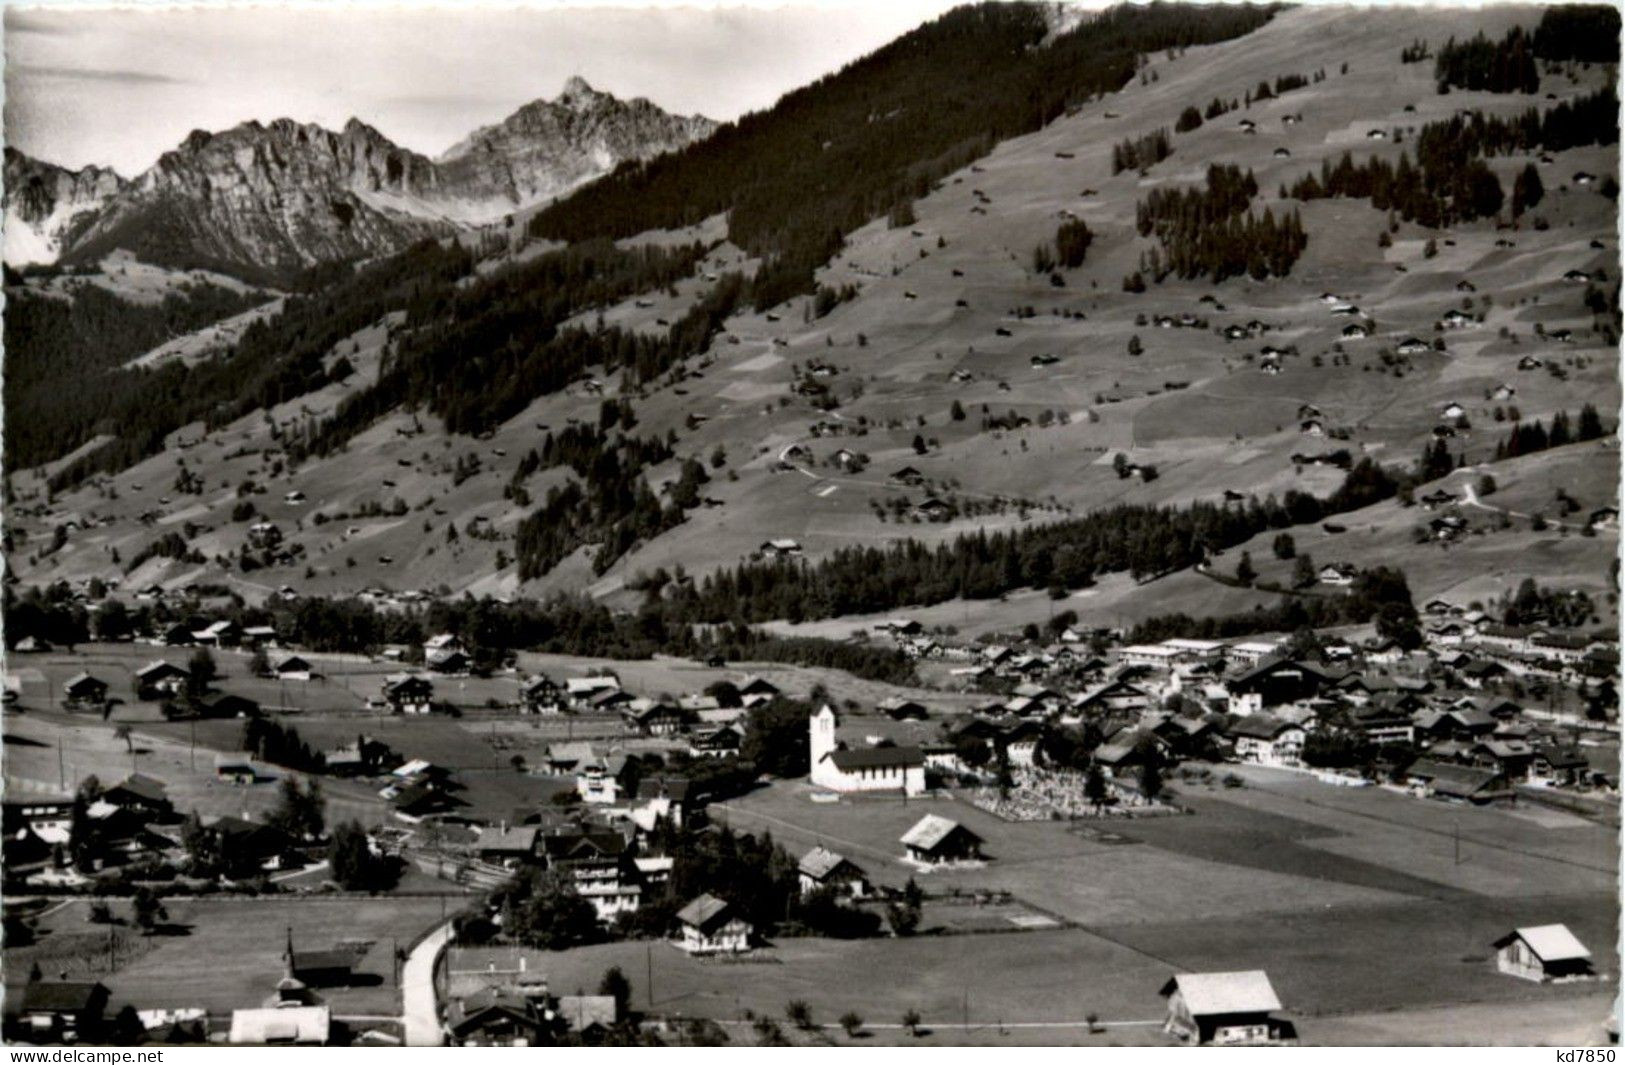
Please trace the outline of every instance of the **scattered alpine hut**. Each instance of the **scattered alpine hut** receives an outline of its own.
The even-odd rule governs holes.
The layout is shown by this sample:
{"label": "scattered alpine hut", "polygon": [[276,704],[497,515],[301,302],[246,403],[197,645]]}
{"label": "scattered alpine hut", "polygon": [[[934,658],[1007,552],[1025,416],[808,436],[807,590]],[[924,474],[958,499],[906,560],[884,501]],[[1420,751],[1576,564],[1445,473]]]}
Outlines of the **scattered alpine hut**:
{"label": "scattered alpine hut", "polygon": [[1199,1045],[1253,1046],[1281,1043],[1293,1036],[1290,1024],[1272,1017],[1272,1012],[1281,1009],[1281,1004],[1265,972],[1261,970],[1231,972],[1175,974],[1160,990],[1169,1003],[1164,1031],[1188,1043]]}
{"label": "scattered alpine hut", "polygon": [[745,953],[750,949],[753,926],[737,913],[731,904],[708,894],[701,894],[676,914],[680,937],[675,945],[692,955]]}
{"label": "scattered alpine hut", "polygon": [[837,718],[832,708],[826,705],[809,718],[810,748],[810,781],[816,786],[843,793],[866,791],[900,791],[907,795],[920,795],[926,790],[924,753],[920,748],[911,746],[880,746],[849,748],[838,745],[836,738]]}
{"label": "scattered alpine hut", "polygon": [[1497,967],[1501,973],[1536,982],[1552,982],[1588,979],[1594,976],[1590,951],[1563,923],[1517,928],[1495,942]]}
{"label": "scattered alpine hut", "polygon": [[936,814],[927,814],[900,838],[909,859],[924,865],[940,865],[953,862],[981,860],[982,838],[959,823]]}
{"label": "scattered alpine hut", "polygon": [[426,714],[432,710],[433,684],[428,678],[417,674],[396,674],[388,676],[382,686],[382,697],[395,713]]}

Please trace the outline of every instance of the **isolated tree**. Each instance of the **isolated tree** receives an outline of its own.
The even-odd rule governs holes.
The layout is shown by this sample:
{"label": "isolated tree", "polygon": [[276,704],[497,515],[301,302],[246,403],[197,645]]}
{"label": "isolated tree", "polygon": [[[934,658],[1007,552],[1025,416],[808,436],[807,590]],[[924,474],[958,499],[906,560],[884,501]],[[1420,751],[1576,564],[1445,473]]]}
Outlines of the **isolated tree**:
{"label": "isolated tree", "polygon": [[1275,557],[1282,560],[1292,559],[1295,555],[1295,542],[1290,533],[1282,532],[1275,537],[1271,547]]}
{"label": "isolated tree", "polygon": [[122,740],[126,743],[127,749],[127,753],[133,754],[133,736],[131,728],[128,724],[119,724],[114,731],[114,738]]}
{"label": "isolated tree", "polygon": [[916,434],[912,443],[912,448],[917,455],[924,455],[928,453],[928,447],[922,435]]}
{"label": "isolated tree", "polygon": [[798,1028],[805,1030],[811,1029],[813,1025],[811,1010],[805,1000],[793,999],[786,1004],[785,1012],[786,1018]]}
{"label": "isolated tree", "polygon": [[1293,583],[1295,587],[1302,588],[1311,586],[1317,582],[1317,572],[1311,556],[1307,554],[1298,555],[1294,566]]}
{"label": "isolated tree", "polygon": [[911,1036],[917,1037],[919,1027],[922,1022],[921,1016],[917,1010],[910,1008],[903,1015],[901,1021],[902,1027]]}
{"label": "isolated tree", "polygon": [[951,420],[956,422],[965,420],[967,414],[959,400],[955,399],[952,404],[950,410],[950,416]]}
{"label": "isolated tree", "polygon": [[1159,760],[1155,757],[1147,757],[1141,768],[1139,780],[1142,792],[1148,800],[1154,801],[1161,795],[1163,788],[1163,779]]}
{"label": "isolated tree", "polygon": [[1525,211],[1538,205],[1544,197],[1544,187],[1537,169],[1533,163],[1529,163],[1516,177],[1514,183],[1511,208],[1514,217],[1521,216]]}
{"label": "isolated tree", "polygon": [[143,886],[136,889],[132,897],[132,912],[136,925],[146,934],[150,934],[160,921],[168,918],[167,910],[154,892],[149,888]]}
{"label": "isolated tree", "polygon": [[1141,355],[1144,349],[1140,338],[1137,334],[1130,337],[1127,347],[1127,353],[1131,356],[1137,356]]}
{"label": "isolated tree", "polygon": [[207,648],[198,648],[189,659],[188,668],[192,682],[198,685],[201,689],[205,689],[217,678],[218,674],[215,659]]}
{"label": "isolated tree", "polygon": [[849,1038],[855,1038],[863,1026],[863,1018],[857,1012],[849,1010],[839,1018],[839,1023]]}
{"label": "isolated tree", "polygon": [[628,1015],[632,994],[632,985],[619,966],[613,966],[605,971],[598,986],[598,994],[613,998],[616,1004],[616,1017],[624,1019]]}
{"label": "isolated tree", "polygon": [[1098,813],[1108,795],[1107,783],[1104,774],[1099,765],[1091,763],[1087,772],[1084,784],[1085,797],[1089,800]]}
{"label": "isolated tree", "polygon": [[1248,551],[1243,551],[1235,572],[1236,580],[1245,585],[1251,585],[1256,578],[1257,574]]}

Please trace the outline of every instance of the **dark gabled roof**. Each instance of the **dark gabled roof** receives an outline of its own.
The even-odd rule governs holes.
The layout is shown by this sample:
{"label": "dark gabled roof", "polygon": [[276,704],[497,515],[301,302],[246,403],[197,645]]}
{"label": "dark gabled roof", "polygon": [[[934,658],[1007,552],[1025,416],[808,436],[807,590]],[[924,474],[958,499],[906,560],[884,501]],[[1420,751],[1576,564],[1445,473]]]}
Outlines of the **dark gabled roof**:
{"label": "dark gabled roof", "polygon": [[618,857],[626,850],[627,840],[617,832],[605,830],[575,829],[562,832],[545,834],[542,838],[542,847],[548,858],[555,861],[567,861]]}
{"label": "dark gabled roof", "polygon": [[691,783],[688,779],[679,777],[657,777],[640,779],[637,794],[637,799],[654,799],[663,797],[675,802],[683,802],[688,798]]}
{"label": "dark gabled roof", "polygon": [[1288,729],[1300,727],[1290,722],[1262,714],[1255,714],[1241,717],[1230,724],[1227,730],[1230,736],[1272,740]]}
{"label": "dark gabled roof", "polygon": [[338,950],[320,950],[316,951],[294,951],[292,961],[292,968],[295,973],[340,970],[348,971],[354,968],[356,959],[354,954],[348,951]]}
{"label": "dark gabled roof", "polygon": [[839,770],[846,771],[859,769],[922,766],[924,762],[923,752],[916,746],[875,746],[850,749],[839,749],[829,752],[826,756]]}
{"label": "dark gabled roof", "polygon": [[144,774],[134,773],[114,786],[110,791],[123,791],[150,802],[161,803],[168,801],[167,792],[163,783]]}

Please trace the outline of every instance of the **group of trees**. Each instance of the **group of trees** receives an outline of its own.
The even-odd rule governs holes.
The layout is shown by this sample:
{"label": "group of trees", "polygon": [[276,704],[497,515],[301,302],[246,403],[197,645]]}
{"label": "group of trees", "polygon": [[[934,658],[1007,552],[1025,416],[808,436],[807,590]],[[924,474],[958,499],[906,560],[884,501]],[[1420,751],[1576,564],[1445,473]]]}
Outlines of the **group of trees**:
{"label": "group of trees", "polygon": [[[1402,218],[1433,229],[1497,214],[1505,200],[1500,182],[1484,161],[1485,156],[1540,150],[1560,150],[1586,144],[1618,142],[1617,97],[1612,86],[1540,113],[1532,108],[1514,119],[1487,116],[1477,111],[1424,125],[1416,138],[1415,163],[1406,151],[1394,162],[1374,157],[1358,165],[1346,151],[1336,163],[1325,161],[1318,176],[1309,173],[1284,190],[1286,195],[1304,201],[1338,196],[1370,200],[1374,208],[1396,212]],[[1523,176],[1515,213],[1539,201],[1538,173],[1533,180]]]}
{"label": "group of trees", "polygon": [[1481,31],[1469,40],[1457,42],[1453,36],[1439,50],[1435,64],[1435,79],[1441,94],[1453,88],[1500,93],[1516,92],[1530,94],[1538,92],[1540,79],[1532,36],[1520,26],[1513,26],[1500,41],[1490,41]]}
{"label": "group of trees", "polygon": [[1274,606],[1235,614],[1197,618],[1183,613],[1154,616],[1136,625],[1128,635],[1131,642],[1155,642],[1172,638],[1228,639],[1260,632],[1291,631],[1375,622],[1379,634],[1393,637],[1409,648],[1421,643],[1419,621],[1404,574],[1395,568],[1376,567],[1361,572],[1347,595],[1322,597],[1289,596]]}
{"label": "group of trees", "polygon": [[1101,572],[1126,571],[1137,579],[1183,568],[1265,530],[1321,520],[1328,515],[1368,505],[1394,495],[1399,480],[1368,458],[1351,469],[1341,486],[1324,500],[1296,491],[1236,506],[1199,502],[1183,507],[1119,505],[1076,518],[1005,532],[976,531],[934,546],[906,540],[881,547],[845,547],[815,564],[776,562],[745,563],[671,590],[667,601],[678,616],[701,621],[761,621],[775,618],[808,619],[879,611],[958,598],[990,598],[1024,587],[1082,587]]}
{"label": "group of trees", "polygon": [[260,716],[251,716],[244,723],[239,745],[242,750],[267,763],[304,771],[314,771],[321,769],[321,755],[301,739],[295,726],[286,726],[271,718]]}
{"label": "group of trees", "polygon": [[1592,404],[1587,403],[1582,408],[1577,418],[1572,421],[1566,411],[1559,411],[1553,415],[1550,429],[1546,428],[1540,420],[1516,423],[1504,439],[1496,444],[1495,457],[1497,461],[1534,453],[1569,444],[1599,439],[1608,434],[1599,413]]}
{"label": "group of trees", "polygon": [[1257,279],[1288,274],[1309,240],[1297,212],[1278,219],[1268,207],[1258,216],[1247,209],[1259,189],[1251,171],[1227,164],[1211,164],[1204,186],[1179,189],[1156,189],[1136,205],[1136,229],[1142,237],[1156,235],[1161,250],[1153,250],[1142,268],[1158,282],[1171,273],[1183,279],[1210,276],[1216,283],[1242,274]]}
{"label": "group of trees", "polygon": [[1136,138],[1129,138],[1114,145],[1112,152],[1112,171],[1114,175],[1125,170],[1142,171],[1168,157],[1173,151],[1169,130],[1165,127]]}

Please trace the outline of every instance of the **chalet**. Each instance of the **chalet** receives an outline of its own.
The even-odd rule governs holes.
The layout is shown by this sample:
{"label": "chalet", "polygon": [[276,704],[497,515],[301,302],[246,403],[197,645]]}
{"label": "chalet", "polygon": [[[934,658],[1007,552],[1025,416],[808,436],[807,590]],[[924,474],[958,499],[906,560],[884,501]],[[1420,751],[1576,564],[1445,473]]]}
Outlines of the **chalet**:
{"label": "chalet", "polygon": [[1592,511],[1587,520],[1587,527],[1593,530],[1612,529],[1619,527],[1619,513],[1616,507],[1608,506]]}
{"label": "chalet", "polygon": [[598,1044],[620,1020],[616,997],[607,995],[564,995],[558,997],[553,1011],[556,1019],[566,1025],[568,1030],[588,1044]]}
{"label": "chalet", "polygon": [[284,832],[269,825],[232,816],[222,816],[209,825],[219,839],[220,852],[229,866],[244,869],[264,869],[279,866],[281,857],[288,851],[291,842]]}
{"label": "chalet", "polygon": [[1590,952],[1565,925],[1557,923],[1516,929],[1494,942],[1498,972],[1536,982],[1564,982],[1594,977]]}
{"label": "chalet", "polygon": [[689,753],[696,757],[725,757],[738,754],[742,744],[743,734],[737,725],[727,724],[710,728],[698,729],[691,736],[689,742]]}
{"label": "chalet", "polygon": [[1262,714],[1252,714],[1238,719],[1227,728],[1226,733],[1233,741],[1236,757],[1242,761],[1274,766],[1294,766],[1300,764],[1306,731],[1299,725]]}
{"label": "chalet", "polygon": [[102,794],[103,801],[117,808],[134,810],[148,816],[165,817],[171,813],[173,808],[164,784],[160,781],[143,774],[135,773],[109,788]]}
{"label": "chalet", "polygon": [[635,912],[641,904],[642,889],[637,880],[636,867],[632,861],[628,838],[619,831],[576,825],[545,833],[540,838],[541,851],[547,866],[568,876],[580,896],[593,904],[598,919],[607,922],[624,912]]}
{"label": "chalet", "polygon": [[535,826],[509,827],[503,826],[483,828],[475,845],[475,852],[481,860],[511,867],[531,863],[538,858],[538,830]]}
{"label": "chalet", "polygon": [[1070,714],[1081,717],[1098,715],[1137,712],[1151,705],[1153,696],[1145,689],[1126,680],[1114,679],[1073,696]]}
{"label": "chalet", "polygon": [[925,719],[928,715],[927,707],[917,701],[901,696],[892,696],[878,703],[876,709],[894,720],[915,719]]}
{"label": "chalet", "polygon": [[1256,123],[1250,119],[1243,118],[1238,123],[1238,128],[1245,133],[1256,133]]}
{"label": "chalet", "polygon": [[798,867],[800,891],[803,896],[822,890],[829,890],[842,897],[863,898],[870,892],[870,885],[862,869],[845,857],[819,845],[801,858]]}
{"label": "chalet", "polygon": [[1281,657],[1266,659],[1228,680],[1225,685],[1230,696],[1253,694],[1258,695],[1258,706],[1264,707],[1311,698],[1318,694],[1329,678],[1321,668],[1307,662]]}
{"label": "chalet", "polygon": [[1406,770],[1407,781],[1423,795],[1458,802],[1486,803],[1509,793],[1503,776],[1495,770],[1444,762],[1429,758],[1419,760]]}
{"label": "chalet", "polygon": [[764,542],[758,547],[758,554],[764,558],[773,558],[780,559],[798,557],[802,554],[802,548],[797,540],[789,538],[775,538]]}
{"label": "chalet", "polygon": [[959,861],[982,859],[981,847],[983,840],[975,833],[954,821],[936,814],[927,814],[901,837],[908,859],[920,864],[935,865]]}
{"label": "chalet", "polygon": [[1572,343],[1574,339],[1574,335],[1572,330],[1565,327],[1546,332],[1546,339],[1553,342],[1562,343]]}
{"label": "chalet", "polygon": [[338,746],[323,753],[323,766],[326,773],[333,776],[348,777],[369,776],[400,764],[401,758],[384,742],[373,740],[364,735],[358,735],[354,742]]}
{"label": "chalet", "polygon": [[1431,349],[1428,343],[1414,336],[1410,336],[1399,342],[1395,349],[1396,353],[1403,356],[1414,356],[1428,353]]}
{"label": "chalet", "polygon": [[650,830],[654,828],[654,822],[663,819],[677,826],[685,825],[702,804],[690,779],[677,776],[661,776],[641,779],[637,784],[636,800]]}
{"label": "chalet", "polygon": [[892,483],[912,487],[923,485],[925,479],[924,474],[915,467],[905,467],[891,473],[889,479]]}
{"label": "chalet", "polygon": [[537,674],[524,682],[520,689],[520,706],[525,713],[547,714],[556,714],[562,712],[566,701],[564,692],[551,678],[544,674]]}
{"label": "chalet", "polygon": [[684,730],[690,722],[690,715],[680,707],[664,701],[646,698],[632,700],[621,711],[622,717],[630,728],[645,736],[672,736]]}
{"label": "chalet", "polygon": [[621,796],[622,776],[627,760],[624,754],[610,754],[587,759],[578,766],[576,774],[577,793],[584,803],[608,805],[618,802]]}
{"label": "chalet", "polygon": [[203,629],[192,632],[195,643],[203,645],[221,647],[237,646],[241,638],[241,630],[236,623],[228,619],[214,622]]}
{"label": "chalet", "polygon": [[1529,771],[1529,777],[1531,781],[1552,786],[1572,786],[1584,780],[1589,768],[1589,762],[1582,750],[1578,748],[1553,745],[1543,745],[1535,748]]}
{"label": "chalet", "polygon": [[944,521],[948,520],[953,516],[954,510],[953,505],[937,497],[928,497],[912,509],[911,513],[922,520],[930,522]]}
{"label": "chalet", "polygon": [[1161,994],[1169,1001],[1164,1031],[1190,1044],[1201,1045],[1253,1046],[1279,1043],[1292,1037],[1291,1025],[1270,1016],[1281,1004],[1266,974],[1260,970],[1214,973],[1186,973],[1173,976],[1161,989]]}
{"label": "chalet", "polygon": [[137,694],[140,699],[163,699],[176,696],[184,690],[190,674],[187,669],[164,660],[156,660],[139,669],[135,675]]}
{"label": "chalet", "polygon": [[621,691],[619,679],[611,675],[566,678],[565,694],[571,705],[579,709],[589,709],[593,707],[593,700],[605,693]]}
{"label": "chalet", "polygon": [[1352,585],[1358,572],[1352,564],[1346,563],[1330,563],[1321,567],[1315,576],[1319,583],[1335,586],[1346,587]]}
{"label": "chalet", "polygon": [[71,710],[91,709],[100,711],[108,702],[108,687],[106,683],[82,671],[69,679],[63,687],[63,700],[65,708]]}
{"label": "chalet", "polygon": [[448,1042],[452,1045],[466,1047],[531,1047],[548,1043],[548,1022],[536,1000],[515,989],[495,985],[471,994],[454,998],[446,1006],[444,1023]]}
{"label": "chalet", "polygon": [[1248,667],[1252,667],[1264,658],[1277,653],[1281,645],[1279,641],[1275,642],[1259,641],[1244,641],[1225,647],[1224,658],[1229,662]]}
{"label": "chalet", "polygon": [[310,662],[306,659],[297,655],[286,655],[275,661],[272,665],[272,674],[277,680],[292,681],[307,681],[312,679],[314,672]]}
{"label": "chalet", "polygon": [[446,813],[461,805],[460,801],[441,788],[428,783],[412,783],[395,789],[385,789],[393,791],[390,801],[395,817],[410,823],[417,823],[429,818]]}
{"label": "chalet", "polygon": [[1452,493],[1443,489],[1437,489],[1422,496],[1417,500],[1427,509],[1432,510],[1442,506],[1447,506],[1457,502],[1457,497]]}
{"label": "chalet", "polygon": [[703,894],[692,901],[678,912],[676,919],[679,926],[679,938],[676,945],[688,953],[698,955],[742,953],[750,949],[753,928],[749,922],[735,912],[731,904],[708,894]]}
{"label": "chalet", "polygon": [[390,674],[382,684],[382,697],[394,713],[408,714],[426,714],[432,711],[433,682],[419,674]]}
{"label": "chalet", "polygon": [[1474,320],[1471,315],[1461,310],[1453,308],[1444,313],[1438,322],[1444,329],[1456,329],[1467,328],[1474,324]]}
{"label": "chalet", "polygon": [[1592,275],[1585,271],[1577,269],[1572,269],[1567,271],[1563,275],[1563,280],[1572,283],[1589,283],[1592,279]]}
{"label": "chalet", "polygon": [[257,716],[260,712],[260,705],[253,699],[227,692],[211,692],[196,700],[196,711],[199,717],[218,719],[241,719]]}
{"label": "chalet", "polygon": [[777,697],[780,693],[780,689],[771,682],[760,676],[753,675],[748,677],[737,686],[740,696],[747,701],[753,698],[764,700],[770,700]]}
{"label": "chalet", "polygon": [[242,643],[251,648],[275,647],[277,643],[277,633],[274,627],[269,625],[258,625],[256,626],[247,626],[242,629]]}
{"label": "chalet", "polygon": [[444,649],[430,652],[425,656],[425,667],[431,671],[442,674],[457,675],[468,673],[471,667],[471,660],[465,652],[455,649]]}

